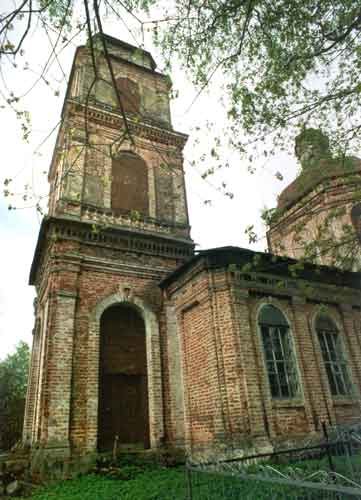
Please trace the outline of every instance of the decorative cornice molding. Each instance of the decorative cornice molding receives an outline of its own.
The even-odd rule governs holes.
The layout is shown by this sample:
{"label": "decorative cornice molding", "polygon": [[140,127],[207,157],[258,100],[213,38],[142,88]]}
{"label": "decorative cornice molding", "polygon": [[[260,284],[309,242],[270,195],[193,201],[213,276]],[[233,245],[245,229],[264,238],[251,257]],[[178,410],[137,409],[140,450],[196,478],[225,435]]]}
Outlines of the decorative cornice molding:
{"label": "decorative cornice molding", "polygon": [[[137,121],[131,117],[127,117],[128,125],[130,132],[136,136],[152,141],[174,146],[183,149],[188,138],[188,135],[159,126],[141,121]],[[90,103],[88,105],[87,116],[89,121],[97,122],[108,127],[114,128],[120,131],[123,127],[123,119],[120,114],[114,109],[107,109],[98,104]],[[67,100],[68,106],[68,112],[72,111],[77,114],[80,113],[83,118],[85,104],[79,100],[73,98]]]}
{"label": "decorative cornice molding", "polygon": [[327,197],[327,207],[332,208],[350,203],[354,200],[352,193],[356,191],[353,184],[343,183],[336,184],[337,180],[326,183],[322,182],[308,193],[304,195],[302,200],[300,199],[292,205],[282,210],[275,221],[271,225],[268,231],[268,234],[282,230],[285,226],[289,228],[298,220],[302,217],[310,213],[311,209],[324,206],[323,198]]}
{"label": "decorative cornice molding", "polygon": [[43,219],[40,231],[30,274],[29,284],[34,285],[37,281],[39,269],[43,269],[42,259],[43,261],[46,244],[49,240],[69,240],[82,244],[105,248],[131,253],[135,253],[154,256],[167,259],[173,259],[176,261],[185,261],[193,255],[194,247],[194,243],[190,240],[172,237],[167,237],[167,235],[154,235],[122,229],[109,228],[96,232],[92,229],[92,224],[76,220],[51,217],[47,217]]}

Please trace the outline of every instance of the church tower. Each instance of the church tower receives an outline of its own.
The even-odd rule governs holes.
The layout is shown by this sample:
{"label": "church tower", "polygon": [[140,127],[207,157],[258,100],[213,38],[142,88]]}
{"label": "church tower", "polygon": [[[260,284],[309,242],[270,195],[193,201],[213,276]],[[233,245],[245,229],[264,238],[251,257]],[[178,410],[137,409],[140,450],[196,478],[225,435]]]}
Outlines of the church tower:
{"label": "church tower", "polygon": [[77,48],[62,111],[62,120],[49,172],[50,193],[48,215],[43,218],[30,275],[30,282],[37,290],[36,315],[24,428],[24,443],[48,456],[69,457],[120,447],[158,448],[166,439],[167,383],[164,373],[167,354],[165,335],[167,321],[158,284],[166,275],[188,259],[193,253],[194,246],[190,236],[181,152],[188,137],[172,129],[169,104],[170,79],[156,71],[156,65],[150,53],[108,36],[95,35],[90,44]]}

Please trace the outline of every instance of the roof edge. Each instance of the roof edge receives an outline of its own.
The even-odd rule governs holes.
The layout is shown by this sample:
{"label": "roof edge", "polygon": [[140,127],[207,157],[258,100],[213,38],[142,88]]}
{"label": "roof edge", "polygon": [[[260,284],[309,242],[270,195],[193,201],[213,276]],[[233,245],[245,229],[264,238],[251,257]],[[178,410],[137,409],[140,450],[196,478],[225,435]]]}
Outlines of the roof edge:
{"label": "roof edge", "polygon": [[[174,282],[197,262],[203,258],[208,259],[208,266],[214,268],[221,268],[233,264],[238,265],[253,264],[255,267],[248,272],[270,273],[282,276],[286,276],[292,279],[299,279],[332,285],[348,287],[357,290],[361,290],[361,273],[358,272],[346,271],[333,267],[314,264],[306,261],[298,260],[287,257],[252,250],[240,247],[227,246],[209,249],[201,250],[194,256],[164,278],[159,284],[161,289],[165,289]],[[304,266],[298,270],[295,277],[295,269],[290,270],[290,268],[299,264]],[[253,263],[255,257],[259,260],[258,264]]]}

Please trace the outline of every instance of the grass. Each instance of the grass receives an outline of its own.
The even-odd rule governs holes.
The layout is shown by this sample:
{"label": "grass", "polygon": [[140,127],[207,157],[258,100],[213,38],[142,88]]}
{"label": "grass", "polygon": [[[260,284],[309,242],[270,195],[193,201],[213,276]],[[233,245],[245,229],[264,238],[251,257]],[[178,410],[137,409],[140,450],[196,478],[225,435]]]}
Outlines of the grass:
{"label": "grass", "polygon": [[145,472],[136,478],[127,481],[114,479],[94,474],[87,475],[71,480],[63,481],[55,485],[40,488],[32,495],[31,500],[123,500],[146,500],[171,499],[184,499],[184,471],[180,470],[167,470],[162,470]]}
{"label": "grass", "polygon": [[[185,476],[185,471],[183,467],[166,468],[141,462],[133,459],[129,460],[123,459],[116,464],[104,463],[99,464],[97,470],[92,473],[73,479],[61,481],[55,484],[37,488],[31,496],[31,500],[160,500],[182,500],[186,499],[185,490],[186,485]],[[25,500],[23,496],[13,500]]]}
{"label": "grass", "polygon": [[[187,500],[187,481],[184,467],[179,467],[166,468],[135,460],[124,458],[115,464],[107,462],[98,464],[97,470],[90,474],[44,487],[40,487],[31,495],[31,500]],[[284,486],[256,480],[240,480],[235,477],[223,477],[217,474],[207,474],[196,472],[192,474],[192,500],[224,500],[240,498],[245,499],[266,499],[278,494],[282,498],[302,498],[306,492],[303,488]],[[328,470],[328,465],[325,458],[313,460],[306,460],[295,463],[269,464],[283,472],[290,467],[301,470],[306,476],[310,473],[320,470]],[[346,470],[345,457],[334,457],[336,469],[350,477]],[[262,474],[257,465],[251,465],[247,472],[251,473]],[[320,491],[307,492],[308,498],[319,498]],[[361,463],[359,457],[353,457],[356,468],[360,470]]]}

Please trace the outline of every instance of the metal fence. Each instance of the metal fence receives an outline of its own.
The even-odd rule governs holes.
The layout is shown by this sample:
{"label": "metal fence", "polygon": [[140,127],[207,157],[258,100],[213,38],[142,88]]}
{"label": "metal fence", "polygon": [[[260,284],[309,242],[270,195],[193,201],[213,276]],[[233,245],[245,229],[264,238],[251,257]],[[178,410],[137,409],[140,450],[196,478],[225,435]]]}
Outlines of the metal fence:
{"label": "metal fence", "polygon": [[276,477],[271,477],[261,473],[257,474],[239,473],[214,470],[201,470],[191,467],[187,469],[188,479],[188,500],[211,500],[256,499],[361,499],[361,489],[356,486],[344,486],[337,484],[330,483],[326,484],[313,481],[306,481],[298,479],[292,479],[280,476]]}
{"label": "metal fence", "polygon": [[248,456],[240,459],[207,462],[189,463],[186,468],[187,486],[187,500],[278,499],[361,499],[361,425],[344,427],[324,428],[324,438],[322,442],[309,447],[283,450],[274,453]]}

